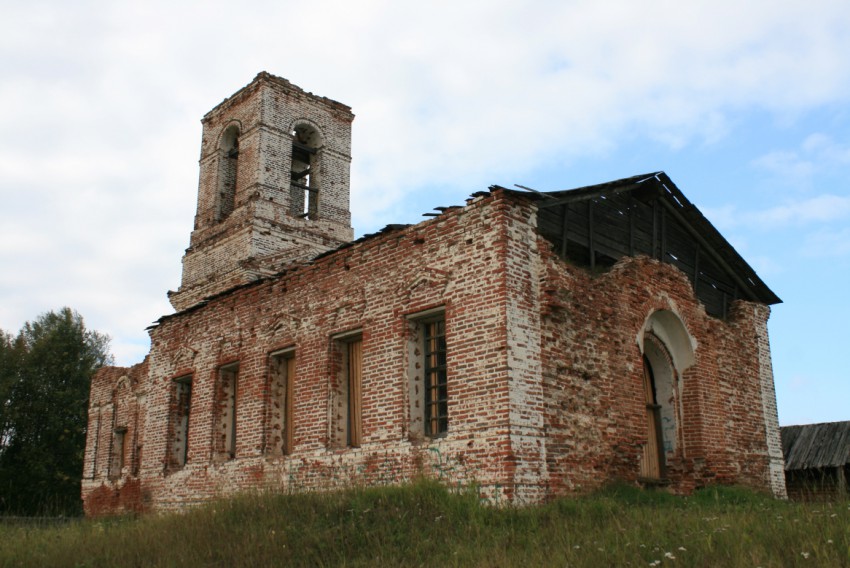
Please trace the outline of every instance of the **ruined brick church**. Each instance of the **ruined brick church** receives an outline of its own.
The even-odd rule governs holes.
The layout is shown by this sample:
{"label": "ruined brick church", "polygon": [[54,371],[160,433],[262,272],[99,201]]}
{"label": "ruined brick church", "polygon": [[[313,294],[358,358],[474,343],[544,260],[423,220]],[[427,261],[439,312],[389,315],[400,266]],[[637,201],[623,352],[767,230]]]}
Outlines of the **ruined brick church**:
{"label": "ruined brick church", "polygon": [[351,108],[262,72],[251,82],[204,116],[197,211],[178,291],[168,293],[175,311],[150,327],[151,351],[144,361],[130,368],[104,367],[92,378],[82,496],[89,515],[174,508],[243,490],[262,488],[289,491],[400,483],[425,474],[452,485],[476,483],[485,499],[521,504],[587,491],[616,480],[686,492],[711,484],[742,484],[786,494],[767,327],[770,305],[781,301],[662,171],[577,189],[542,193],[492,186],[416,225],[393,225],[354,241],[350,220]]}

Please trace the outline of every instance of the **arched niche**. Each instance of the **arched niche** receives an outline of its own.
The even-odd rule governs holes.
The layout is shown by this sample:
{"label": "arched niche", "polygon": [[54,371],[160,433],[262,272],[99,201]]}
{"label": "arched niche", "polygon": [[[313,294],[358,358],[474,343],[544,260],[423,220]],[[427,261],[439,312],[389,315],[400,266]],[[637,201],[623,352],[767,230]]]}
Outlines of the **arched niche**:
{"label": "arched niche", "polygon": [[125,463],[126,447],[126,436],[131,418],[131,411],[129,399],[132,395],[131,383],[128,375],[123,375],[116,383],[112,396],[113,419],[112,424],[112,436],[108,474],[111,479],[118,479],[122,474]]}

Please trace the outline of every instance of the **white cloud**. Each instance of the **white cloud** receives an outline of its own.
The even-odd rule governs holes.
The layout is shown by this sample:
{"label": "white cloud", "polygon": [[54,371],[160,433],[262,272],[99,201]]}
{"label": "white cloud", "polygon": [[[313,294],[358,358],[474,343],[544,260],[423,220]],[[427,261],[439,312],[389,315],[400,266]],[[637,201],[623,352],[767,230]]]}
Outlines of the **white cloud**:
{"label": "white cloud", "polygon": [[807,256],[818,257],[850,257],[850,226],[836,229],[822,229],[806,236],[804,245],[802,249]]}
{"label": "white cloud", "polygon": [[[627,2],[434,2],[414,4],[384,0],[295,2],[283,1],[189,3],[90,1],[9,4],[0,23],[0,102],[5,110],[0,117],[0,263],[0,327],[13,331],[40,311],[69,304],[114,337],[119,360],[144,351],[144,327],[168,308],[164,291],[179,284],[179,258],[192,229],[201,115],[264,69],[284,76],[307,89],[350,104],[356,112],[352,201],[356,229],[362,232],[461,197],[505,178],[517,179],[549,162],[566,163],[615,151],[625,138],[648,138],[673,148],[719,143],[730,134],[730,115],[749,107],[791,113],[821,104],[845,104],[850,96],[849,34],[850,6],[845,2]],[[821,200],[773,207],[748,218],[764,225],[837,219],[846,214],[846,202],[839,196],[821,196]],[[792,156],[765,157],[765,165],[790,163],[803,176],[816,154],[847,160],[847,149],[813,137]]]}
{"label": "white cloud", "polygon": [[830,136],[820,132],[815,132],[810,134],[800,143],[799,148],[792,150],[777,150],[764,155],[754,160],[753,165],[772,174],[775,178],[777,183],[785,187],[807,190],[811,190],[814,185],[814,179],[817,175],[826,174],[837,171],[843,171],[846,180],[846,170],[850,162],[850,144],[844,144],[836,141]]}
{"label": "white cloud", "polygon": [[809,158],[801,156],[798,152],[778,150],[760,157],[753,162],[755,166],[768,171],[781,180],[784,185],[809,188],[811,184],[811,178],[817,170],[816,164]]}
{"label": "white cloud", "polygon": [[791,227],[801,227],[833,222],[839,222],[850,219],[850,196],[842,196],[825,194],[805,199],[793,200],[761,210],[749,211],[741,211],[736,206],[728,205],[717,208],[704,208],[705,215],[718,227],[725,230],[743,227],[755,227],[765,230],[779,230]]}
{"label": "white cloud", "polygon": [[804,225],[815,223],[821,223],[850,218],[850,197],[846,197],[826,194],[807,199],[776,206],[750,215],[750,220],[765,227],[773,227],[784,226],[789,224]]}

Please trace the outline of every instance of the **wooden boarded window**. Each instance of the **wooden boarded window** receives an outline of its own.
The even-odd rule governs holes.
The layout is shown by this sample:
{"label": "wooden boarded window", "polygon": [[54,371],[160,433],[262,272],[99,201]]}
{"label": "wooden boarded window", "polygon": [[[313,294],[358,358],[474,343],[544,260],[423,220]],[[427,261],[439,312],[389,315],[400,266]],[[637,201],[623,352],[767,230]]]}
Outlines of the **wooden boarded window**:
{"label": "wooden boarded window", "polygon": [[346,343],[347,351],[348,410],[348,446],[359,447],[361,443],[362,429],[362,337]]}
{"label": "wooden boarded window", "polygon": [[187,376],[173,380],[172,411],[168,449],[167,464],[169,469],[176,469],[181,468],[187,463],[188,449],[189,423],[192,392],[192,376]]}
{"label": "wooden boarded window", "polygon": [[232,459],[236,456],[237,426],[237,382],[239,366],[237,362],[220,368],[219,373],[219,384],[217,400],[218,414],[218,429],[216,433],[217,439],[218,458],[223,460]]}
{"label": "wooden boarded window", "polygon": [[270,357],[271,391],[271,426],[270,439],[271,453],[287,455],[292,453],[294,446],[294,393],[296,377],[295,358],[295,351],[290,349],[274,353]]}
{"label": "wooden boarded window", "polygon": [[662,407],[658,404],[654,374],[649,361],[644,355],[643,360],[643,382],[646,413],[647,442],[644,447],[641,463],[641,476],[646,479],[655,480],[660,480],[666,477],[663,438],[660,412]]}
{"label": "wooden boarded window", "polygon": [[110,466],[109,477],[115,479],[120,477],[124,464],[125,441],[127,429],[126,427],[116,427],[113,432],[113,436],[112,453]]}
{"label": "wooden boarded window", "polygon": [[445,318],[440,318],[422,322],[424,334],[424,391],[425,399],[424,418],[426,435],[433,437],[444,435],[448,432],[448,399],[446,353],[445,326]]}
{"label": "wooden boarded window", "polygon": [[343,334],[335,337],[333,342],[335,359],[338,370],[335,378],[334,391],[335,395],[333,429],[333,439],[336,446],[360,447],[362,439],[362,336],[359,331]]}

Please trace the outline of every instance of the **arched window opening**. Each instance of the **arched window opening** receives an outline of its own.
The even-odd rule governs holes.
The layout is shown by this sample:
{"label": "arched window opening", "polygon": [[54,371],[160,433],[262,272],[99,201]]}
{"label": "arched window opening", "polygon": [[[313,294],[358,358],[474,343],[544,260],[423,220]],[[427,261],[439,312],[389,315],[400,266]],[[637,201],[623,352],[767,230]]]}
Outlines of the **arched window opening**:
{"label": "arched window opening", "polygon": [[216,217],[217,221],[222,221],[232,213],[234,207],[238,174],[239,142],[239,128],[235,125],[231,125],[224,132],[221,139],[220,152],[220,165]]}
{"label": "arched window opening", "polygon": [[317,219],[319,208],[319,180],[318,153],[321,143],[320,136],[317,130],[308,124],[300,124],[292,132],[291,193],[291,214],[302,218]]}

